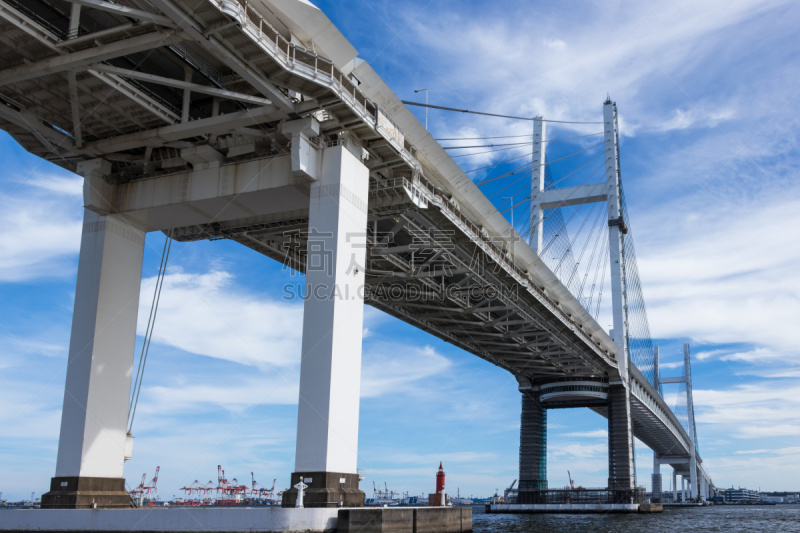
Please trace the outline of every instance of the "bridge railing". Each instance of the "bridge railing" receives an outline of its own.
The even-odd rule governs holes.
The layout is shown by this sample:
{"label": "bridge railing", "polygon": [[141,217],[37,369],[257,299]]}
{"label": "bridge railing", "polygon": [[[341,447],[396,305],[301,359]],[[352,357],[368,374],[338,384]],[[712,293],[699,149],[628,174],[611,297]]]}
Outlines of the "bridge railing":
{"label": "bridge railing", "polygon": [[377,120],[376,106],[359,91],[354,83],[335,66],[333,62],[284,38],[257,9],[246,0],[213,0],[223,13],[238,20],[243,28],[256,32],[260,44],[266,44],[278,52],[286,66],[290,68],[307,68],[316,76],[328,78],[342,89],[342,93],[359,105],[366,114]]}
{"label": "bridge railing", "polygon": [[357,88],[357,84],[346,75],[330,60],[320,55],[286,39],[246,0],[210,0],[224,14],[237,20],[245,32],[287,71],[301,74],[306,78],[322,85],[327,85],[351,110],[383,135],[404,157],[408,161],[412,161],[410,155],[414,153],[413,147],[405,140],[401,130],[391,118],[383,112]]}
{"label": "bridge railing", "polygon": [[[645,503],[645,488],[639,487],[634,489],[581,488],[573,489],[539,489],[527,491],[517,491],[515,501],[506,501],[505,503],[532,504],[605,504],[628,503]],[[513,496],[509,494],[511,500]]]}

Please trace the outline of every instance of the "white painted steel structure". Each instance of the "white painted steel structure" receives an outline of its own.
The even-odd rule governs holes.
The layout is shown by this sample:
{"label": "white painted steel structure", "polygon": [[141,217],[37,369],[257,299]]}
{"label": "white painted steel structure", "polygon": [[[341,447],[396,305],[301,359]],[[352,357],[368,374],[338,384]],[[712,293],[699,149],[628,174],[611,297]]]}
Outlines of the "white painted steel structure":
{"label": "white painted steel structure", "polygon": [[[620,208],[616,109],[610,101],[604,105],[606,180],[604,187],[544,191],[545,121],[533,119],[533,166],[532,248],[521,243],[503,216],[447,154],[318,8],[303,0],[0,0],[0,126],[31,152],[82,175],[86,208],[62,427],[56,477],[120,478],[125,454],[125,409],[130,380],[144,233],[171,230],[178,241],[229,238],[305,272],[312,286],[334,286],[357,296],[351,299],[310,298],[305,305],[296,471],[340,472],[355,476],[363,302],[368,303],[514,373],[520,380],[588,378],[624,388],[629,447],[634,434],[675,467],[690,459],[702,468],[692,440],[654,387],[628,362],[621,248],[625,227]],[[612,339],[537,256],[542,247],[542,211],[552,206],[607,201],[615,325]],[[331,260],[324,269],[314,262]]]}

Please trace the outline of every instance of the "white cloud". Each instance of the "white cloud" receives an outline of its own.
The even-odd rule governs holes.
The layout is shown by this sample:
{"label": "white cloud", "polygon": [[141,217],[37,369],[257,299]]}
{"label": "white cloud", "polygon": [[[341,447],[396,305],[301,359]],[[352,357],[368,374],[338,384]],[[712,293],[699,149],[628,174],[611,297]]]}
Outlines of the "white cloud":
{"label": "white cloud", "polygon": [[371,398],[390,394],[411,393],[415,383],[430,377],[443,374],[451,367],[451,361],[428,346],[422,347],[406,346],[395,343],[384,343],[371,348],[364,354],[363,361],[361,394],[362,398]]}
{"label": "white cloud", "polygon": [[[730,352],[726,350],[705,350],[692,355],[696,361],[705,361],[719,356]],[[683,365],[683,362],[680,362],[676,365]]]}
{"label": "white cloud", "polygon": [[[232,411],[239,411],[257,405],[277,405],[296,404],[298,400],[303,308],[302,303],[271,300],[265,296],[251,293],[236,284],[233,274],[223,271],[188,273],[174,266],[165,277],[152,342],[174,347],[185,352],[257,368],[256,372],[234,369],[229,376],[214,376],[214,380],[189,378],[177,373],[169,382],[146,387],[143,412],[189,412],[202,404],[214,405]],[[451,361],[429,346],[420,347],[396,342],[376,341],[365,343],[362,358],[361,397],[368,398],[401,394],[428,394],[430,389],[418,385],[427,379],[445,373],[451,366]],[[142,283],[138,327],[140,336],[145,332],[155,278],[145,278]],[[386,318],[383,313],[368,312],[365,319],[372,324],[375,335],[380,336],[380,324]]]}
{"label": "white cloud", "polygon": [[563,40],[559,39],[545,39],[541,42],[543,42],[544,46],[551,49],[562,50],[566,48],[567,44]]}
{"label": "white cloud", "polygon": [[724,361],[741,361],[753,363],[773,361],[790,357],[793,359],[795,358],[794,354],[787,356],[787,354],[778,353],[770,349],[761,347],[750,351],[732,353],[722,356],[720,359]]}
{"label": "white cloud", "polygon": [[608,434],[607,430],[601,430],[597,430],[581,432],[572,432],[563,434],[564,437],[591,438],[608,438]]}
{"label": "white cloud", "polygon": [[[180,268],[171,268],[165,277],[152,341],[178,348],[187,352],[262,368],[280,368],[294,365],[299,362],[302,328],[302,305],[298,303],[275,301],[236,285],[232,274],[222,271],[214,271],[201,274],[184,273]],[[138,334],[144,335],[156,278],[147,278],[143,280],[139,311]]]}
{"label": "white cloud", "polygon": [[147,400],[147,405],[143,405],[141,413],[167,413],[192,412],[202,405],[214,405],[233,412],[241,412],[256,405],[291,405],[297,403],[299,378],[295,371],[288,375],[270,373],[264,376],[252,377],[237,375],[227,377],[223,383],[195,383],[165,386],[161,385],[148,387],[143,395]]}
{"label": "white cloud", "polygon": [[581,458],[590,458],[607,456],[608,448],[606,443],[600,444],[569,444],[557,447],[556,449],[552,450],[552,455],[555,457],[571,456]]}
{"label": "white cloud", "polygon": [[713,435],[725,434],[735,437],[747,439],[761,439],[771,437],[782,437],[800,435],[800,382],[786,382],[781,386],[776,386],[768,382],[743,384],[724,390],[695,390],[693,394],[697,421],[705,425],[709,432],[700,434],[710,439]]}
{"label": "white cloud", "polygon": [[716,127],[722,122],[735,118],[735,110],[730,107],[715,109],[710,109],[705,105],[687,109],[676,109],[672,118],[661,124],[660,131],[666,131],[687,129],[693,127]]}
{"label": "white cloud", "polygon": [[[442,84],[460,97],[481,100],[496,110],[517,111],[529,115],[538,112],[557,119],[590,120],[600,114],[599,105],[607,90],[628,109],[624,131],[629,134],[642,129],[659,129],[676,118],[675,126],[695,124],[705,127],[730,115],[727,108],[699,117],[696,110],[682,118],[663,108],[650,105],[654,94],[660,96],[671,93],[686,101],[686,93],[697,94],[697,90],[687,78],[698,68],[705,68],[702,78],[727,67],[719,58],[718,47],[722,41],[729,47],[739,45],[746,50],[747,43],[720,40],[720,33],[726,31],[740,35],[734,28],[745,23],[752,26],[761,22],[757,17],[785,3],[747,1],[697,3],[686,0],[667,4],[620,2],[611,6],[587,6],[581,16],[570,18],[570,25],[564,26],[562,11],[518,5],[529,16],[513,18],[506,16],[515,9],[482,9],[473,17],[420,17],[408,28],[414,32],[409,39],[425,49],[438,50],[429,68],[448,81]],[[564,27],[558,38],[542,38],[541,33],[529,31],[530,19],[536,19],[538,27]],[[457,123],[475,122],[474,117],[462,120],[453,117]],[[530,87],[527,95],[519,90]]]}
{"label": "white cloud", "polygon": [[83,179],[77,176],[69,177],[50,175],[39,175],[27,181],[26,184],[55,194],[57,196],[80,198],[83,193]]}
{"label": "white cloud", "polygon": [[786,455],[795,455],[800,454],[800,447],[796,446],[788,447],[776,449],[768,449],[746,450],[739,450],[733,453],[737,455],[759,455],[763,454]]}
{"label": "white cloud", "polygon": [[[800,204],[793,195],[785,192],[759,199],[759,209],[736,209],[736,198],[718,197],[717,205],[683,207],[679,200],[668,204],[675,212],[667,216],[666,210],[656,209],[637,221],[643,223],[647,239],[637,241],[639,261],[652,332],[658,338],[690,337],[700,342],[716,344],[746,343],[754,348],[748,351],[712,349],[698,353],[697,360],[722,358],[727,361],[797,364],[796,347],[800,342],[800,330],[787,321],[787,317],[800,316],[800,271],[795,266],[800,260],[800,249],[795,240],[786,239],[785,228],[787,221],[795,220]],[[665,215],[672,221],[668,230],[663,223]]]}
{"label": "white cloud", "polygon": [[41,278],[61,278],[71,276],[75,271],[74,256],[79,250],[83,214],[81,192],[82,179],[56,176],[40,175],[14,186],[3,200],[0,212],[0,226],[3,230],[0,234],[0,282],[23,282]]}

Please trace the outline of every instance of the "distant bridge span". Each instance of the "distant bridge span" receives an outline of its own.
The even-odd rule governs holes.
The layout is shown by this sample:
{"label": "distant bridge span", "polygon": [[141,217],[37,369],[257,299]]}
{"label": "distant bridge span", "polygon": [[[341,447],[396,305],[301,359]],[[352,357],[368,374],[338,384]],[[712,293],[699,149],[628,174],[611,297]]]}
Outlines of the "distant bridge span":
{"label": "distant bridge span", "polygon": [[[687,433],[653,384],[628,360],[623,269],[613,255],[626,237],[619,198],[617,109],[610,100],[604,104],[605,191],[590,197],[575,189],[559,199],[542,194],[541,210],[562,202],[601,201],[608,203],[614,318],[613,340],[537,256],[540,243],[529,246],[323,14],[302,0],[30,0],[0,0],[0,126],[29,151],[84,176],[85,215],[57,470],[45,506],[84,506],[76,488],[89,479],[102,479],[103,506],[122,505],[125,425],[145,232],[164,230],[180,241],[229,238],[306,273],[308,286],[335,288],[349,296],[309,298],[305,305],[297,454],[292,483],[313,473],[305,505],[342,500],[347,505],[363,503],[356,472],[360,364],[363,303],[368,303],[513,373],[523,394],[520,501],[546,487],[546,409],[588,406],[609,419],[609,488],[624,492],[634,489],[633,436],[652,448],[657,458],[690,479],[693,499],[708,497],[711,485],[696,449],[693,428]],[[338,489],[330,489],[330,479],[345,480]]]}

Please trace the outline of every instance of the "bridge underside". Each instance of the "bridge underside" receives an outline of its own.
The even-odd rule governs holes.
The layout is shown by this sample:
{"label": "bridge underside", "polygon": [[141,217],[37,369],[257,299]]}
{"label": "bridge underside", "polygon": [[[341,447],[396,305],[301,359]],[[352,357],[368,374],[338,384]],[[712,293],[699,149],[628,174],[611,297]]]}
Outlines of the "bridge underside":
{"label": "bridge underside", "polygon": [[[504,219],[367,66],[347,69],[356,52],[343,38],[303,29],[307,21],[330,24],[314,7],[291,1],[131,0],[89,6],[64,0],[0,1],[0,125],[28,151],[72,171],[83,170],[89,227],[119,227],[119,235],[133,233],[137,242],[149,231],[168,231],[179,241],[228,238],[305,273],[315,188],[319,192],[323,152],[333,146],[348,151],[368,175],[366,240],[365,277],[365,302],[513,373],[521,381],[537,384],[587,380],[608,385],[619,382],[618,349],[524,242],[519,241]],[[629,374],[632,432],[660,455],[687,456],[688,438],[675,417],[645,378],[633,368]],[[588,406],[608,418],[608,401],[597,398],[546,403],[545,408]],[[328,45],[336,63],[312,51]],[[404,124],[405,133],[384,109]]]}
{"label": "bridge underside", "polygon": [[[371,184],[369,220],[367,230],[366,303],[395,316],[518,375],[603,377],[608,375],[608,370],[587,347],[573,324],[552,321],[555,303],[548,300],[540,290],[520,285],[515,271],[508,272],[507,251],[488,239],[482,239],[471,223],[462,218],[439,196],[445,207],[429,204],[424,208],[414,204],[409,196],[420,186],[397,174],[389,179],[375,178]],[[184,241],[201,239],[228,238],[304,272],[309,235],[307,218],[300,218],[238,227],[233,224],[204,225],[176,230],[175,239]]]}

